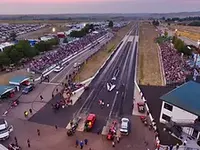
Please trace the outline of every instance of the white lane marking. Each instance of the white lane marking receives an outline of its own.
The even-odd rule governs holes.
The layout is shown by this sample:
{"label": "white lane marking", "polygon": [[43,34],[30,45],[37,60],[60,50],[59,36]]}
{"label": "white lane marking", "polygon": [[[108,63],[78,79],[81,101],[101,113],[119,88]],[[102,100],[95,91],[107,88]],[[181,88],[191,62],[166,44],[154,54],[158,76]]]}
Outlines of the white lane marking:
{"label": "white lane marking", "polygon": [[116,104],[117,97],[119,92],[117,91],[116,91],[113,103],[112,102],[111,110],[109,114],[109,119],[110,119],[114,108],[115,102]]}

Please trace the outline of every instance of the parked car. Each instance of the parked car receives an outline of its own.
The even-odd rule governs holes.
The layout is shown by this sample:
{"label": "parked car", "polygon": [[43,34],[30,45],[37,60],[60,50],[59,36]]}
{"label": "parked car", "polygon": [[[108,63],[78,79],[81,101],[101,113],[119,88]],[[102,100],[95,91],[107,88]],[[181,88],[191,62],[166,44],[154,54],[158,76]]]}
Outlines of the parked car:
{"label": "parked car", "polygon": [[34,85],[33,84],[29,84],[31,85],[25,87],[22,92],[24,94],[28,94],[30,92],[34,89]]}
{"label": "parked car", "polygon": [[1,119],[0,117],[0,140],[5,140],[9,138],[10,134],[10,132],[14,131],[13,130],[13,126],[11,125],[10,127],[5,119]]}
{"label": "parked car", "polygon": [[128,118],[122,118],[121,121],[120,131],[122,135],[128,135],[129,134],[130,122]]}

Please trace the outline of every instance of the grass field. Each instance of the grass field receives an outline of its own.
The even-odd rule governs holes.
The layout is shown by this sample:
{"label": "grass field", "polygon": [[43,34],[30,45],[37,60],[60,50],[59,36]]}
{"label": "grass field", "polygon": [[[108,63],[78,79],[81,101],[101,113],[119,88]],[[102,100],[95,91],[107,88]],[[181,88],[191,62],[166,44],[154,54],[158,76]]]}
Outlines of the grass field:
{"label": "grass field", "polygon": [[121,29],[117,32],[115,37],[106,45],[95,55],[85,64],[84,65],[80,71],[75,78],[75,81],[80,82],[85,80],[93,76],[105,61],[120,42],[130,29],[132,25],[133,24],[129,24],[129,25]]}
{"label": "grass field", "polygon": [[159,50],[156,43],[154,41],[155,37],[156,39],[157,34],[154,27],[151,25],[147,23],[141,23],[140,26],[140,31],[139,50],[138,66],[137,75],[137,79],[139,82],[139,84],[148,85],[163,85],[162,79],[162,75],[160,69],[159,59],[158,54]]}
{"label": "grass field", "polygon": [[195,41],[196,41],[200,40],[200,33],[196,33],[187,31],[177,31],[178,33],[178,35],[185,37],[186,37]]}
{"label": "grass field", "polygon": [[170,28],[171,29],[173,30],[178,29],[178,34],[182,36],[186,37],[195,41],[196,41],[200,40],[200,27],[189,26],[177,25],[171,25]]}

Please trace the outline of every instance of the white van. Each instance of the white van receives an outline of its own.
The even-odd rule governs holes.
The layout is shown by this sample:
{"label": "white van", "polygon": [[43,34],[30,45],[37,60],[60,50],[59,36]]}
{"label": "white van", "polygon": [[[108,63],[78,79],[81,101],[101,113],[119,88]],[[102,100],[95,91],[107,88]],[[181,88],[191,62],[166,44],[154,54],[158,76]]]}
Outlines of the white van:
{"label": "white van", "polygon": [[8,150],[8,148],[7,148],[1,144],[0,145],[0,150]]}
{"label": "white van", "polygon": [[0,140],[5,140],[9,138],[10,134],[10,132],[14,131],[13,130],[13,126],[11,124],[10,127],[5,119],[0,119]]}

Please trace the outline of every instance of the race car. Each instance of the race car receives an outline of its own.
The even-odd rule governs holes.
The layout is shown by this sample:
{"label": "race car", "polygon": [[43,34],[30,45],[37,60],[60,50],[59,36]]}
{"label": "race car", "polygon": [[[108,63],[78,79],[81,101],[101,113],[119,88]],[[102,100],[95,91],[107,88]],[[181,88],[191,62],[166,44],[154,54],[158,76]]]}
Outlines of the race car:
{"label": "race car", "polygon": [[116,86],[116,85],[111,83],[107,83],[107,89],[110,93]]}
{"label": "race car", "polygon": [[96,115],[94,114],[89,114],[85,122],[85,125],[84,130],[86,131],[90,131],[94,125],[94,124],[96,120]]}

